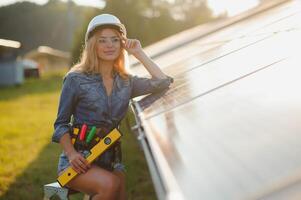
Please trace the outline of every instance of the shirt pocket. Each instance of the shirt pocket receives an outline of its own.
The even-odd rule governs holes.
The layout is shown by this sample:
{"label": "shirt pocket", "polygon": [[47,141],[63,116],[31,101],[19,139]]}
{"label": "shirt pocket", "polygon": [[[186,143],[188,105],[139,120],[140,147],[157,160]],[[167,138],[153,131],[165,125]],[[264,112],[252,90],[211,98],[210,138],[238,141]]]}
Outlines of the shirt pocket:
{"label": "shirt pocket", "polygon": [[82,104],[89,110],[93,110],[98,108],[99,106],[100,108],[105,100],[105,99],[104,95],[100,87],[99,83],[95,82],[96,83],[86,83],[80,84],[81,94],[82,94],[81,96]]}

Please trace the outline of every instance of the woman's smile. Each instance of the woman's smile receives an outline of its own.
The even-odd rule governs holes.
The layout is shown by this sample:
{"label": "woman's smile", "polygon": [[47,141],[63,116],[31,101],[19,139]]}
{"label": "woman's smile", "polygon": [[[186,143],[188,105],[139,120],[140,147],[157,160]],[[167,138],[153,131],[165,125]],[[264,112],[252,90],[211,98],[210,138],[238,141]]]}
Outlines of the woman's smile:
{"label": "woman's smile", "polygon": [[105,54],[110,55],[114,54],[116,51],[114,50],[107,50],[109,51],[104,51]]}

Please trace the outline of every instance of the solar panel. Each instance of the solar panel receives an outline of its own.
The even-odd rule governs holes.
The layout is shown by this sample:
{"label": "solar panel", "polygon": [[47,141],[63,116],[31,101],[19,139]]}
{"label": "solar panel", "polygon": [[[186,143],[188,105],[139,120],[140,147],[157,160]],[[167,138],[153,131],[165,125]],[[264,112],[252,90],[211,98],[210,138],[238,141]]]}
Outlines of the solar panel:
{"label": "solar panel", "polygon": [[[301,196],[300,192],[301,152],[301,94],[299,90],[301,83],[300,75],[301,73],[299,52],[301,52],[301,1],[290,1],[281,5],[194,41],[157,58],[156,62],[163,65],[163,70],[175,78],[175,82],[169,90],[162,93],[146,97],[134,104],[154,162],[163,186],[165,194],[158,197],[161,199],[218,199],[291,199],[293,194],[298,200]],[[168,61],[173,57],[179,58],[169,64]]]}

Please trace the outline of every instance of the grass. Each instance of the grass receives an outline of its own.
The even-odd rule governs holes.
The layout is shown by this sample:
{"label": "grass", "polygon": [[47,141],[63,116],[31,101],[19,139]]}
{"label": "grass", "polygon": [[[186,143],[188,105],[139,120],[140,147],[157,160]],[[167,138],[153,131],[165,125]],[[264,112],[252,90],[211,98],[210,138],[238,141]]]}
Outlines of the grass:
{"label": "grass", "polygon": [[[53,123],[56,117],[58,101],[64,71],[45,74],[39,79],[27,79],[23,85],[17,86],[0,88],[0,174],[0,200],[23,200],[42,199],[43,195],[43,185],[55,181],[57,177],[56,172],[58,158],[61,148],[58,144],[50,143],[53,130]],[[126,175],[127,179],[127,191],[128,199],[145,200],[156,199],[146,164],[144,159],[143,152],[141,151],[134,135],[128,131],[124,120],[121,126],[122,130],[125,134],[123,138],[123,156],[127,171]],[[127,119],[130,124],[133,124],[133,117],[130,111],[127,115]],[[72,196],[71,200],[81,199],[82,195],[79,194]]]}

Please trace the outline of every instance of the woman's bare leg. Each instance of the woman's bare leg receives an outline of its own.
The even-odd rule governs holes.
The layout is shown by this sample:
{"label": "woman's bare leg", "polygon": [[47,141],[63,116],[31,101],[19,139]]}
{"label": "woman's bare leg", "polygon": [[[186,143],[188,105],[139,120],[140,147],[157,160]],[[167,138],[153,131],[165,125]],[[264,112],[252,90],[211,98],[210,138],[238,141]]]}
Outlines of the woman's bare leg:
{"label": "woman's bare leg", "polygon": [[90,169],[85,173],[81,174],[78,175],[67,184],[68,187],[75,190],[91,195],[93,195],[92,199],[95,200],[114,200],[118,197],[120,189],[120,178],[113,173],[94,165],[92,165]]}
{"label": "woman's bare leg", "polygon": [[114,171],[113,173],[118,177],[119,177],[120,182],[120,186],[119,195],[117,197],[118,200],[126,200],[126,193],[125,176],[124,172],[120,171]]}

